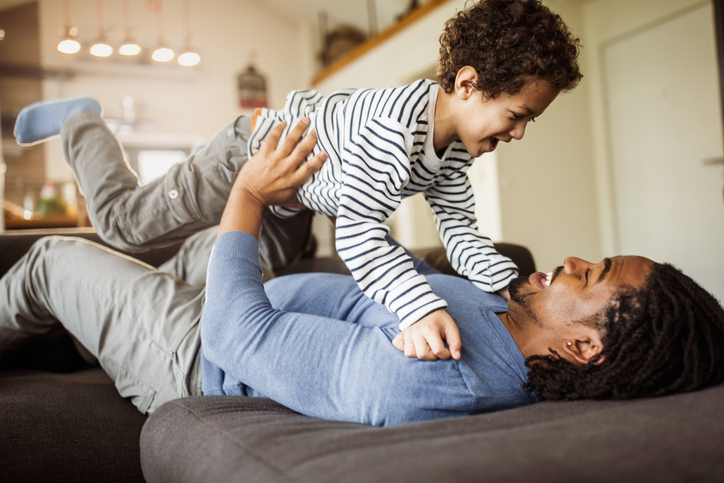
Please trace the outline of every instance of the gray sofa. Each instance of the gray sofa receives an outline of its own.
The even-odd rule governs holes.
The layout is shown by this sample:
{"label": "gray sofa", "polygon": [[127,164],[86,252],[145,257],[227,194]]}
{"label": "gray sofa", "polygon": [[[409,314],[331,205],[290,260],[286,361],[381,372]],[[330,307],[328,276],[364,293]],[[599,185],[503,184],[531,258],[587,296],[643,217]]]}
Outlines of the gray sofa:
{"label": "gray sofa", "polygon": [[[277,482],[484,481],[724,481],[724,385],[693,393],[653,399],[621,402],[586,401],[558,403],[543,402],[529,407],[476,416],[382,428],[308,418],[269,400],[235,397],[192,397],[168,402],[147,419],[120,397],[103,371],[84,362],[63,330],[37,341],[12,360],[0,362],[0,481],[95,481],[202,482]],[[0,234],[0,274],[4,273],[45,232]],[[292,271],[345,271],[338,260],[304,259]],[[499,249],[513,257],[526,273],[535,269],[530,254],[520,246],[502,245]],[[136,255],[156,266],[170,257],[177,247]],[[449,272],[440,250],[423,253],[427,260]],[[95,234],[85,230],[63,232],[98,240]]]}

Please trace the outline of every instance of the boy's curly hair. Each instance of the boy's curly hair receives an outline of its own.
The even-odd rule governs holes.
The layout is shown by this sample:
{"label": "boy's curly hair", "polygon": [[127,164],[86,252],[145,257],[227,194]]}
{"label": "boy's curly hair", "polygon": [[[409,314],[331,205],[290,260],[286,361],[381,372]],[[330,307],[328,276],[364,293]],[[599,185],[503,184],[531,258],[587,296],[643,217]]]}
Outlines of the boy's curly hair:
{"label": "boy's curly hair", "polygon": [[559,15],[552,12],[538,0],[482,0],[462,11],[447,21],[444,31],[440,38],[440,58],[437,71],[440,84],[446,93],[452,93],[458,71],[465,66],[471,66],[477,70],[478,77],[474,86],[489,98],[497,98],[501,93],[514,94],[520,91],[527,80],[533,77],[545,79],[558,91],[572,90],[582,78],[577,61],[580,48],[579,39],[573,36]]}

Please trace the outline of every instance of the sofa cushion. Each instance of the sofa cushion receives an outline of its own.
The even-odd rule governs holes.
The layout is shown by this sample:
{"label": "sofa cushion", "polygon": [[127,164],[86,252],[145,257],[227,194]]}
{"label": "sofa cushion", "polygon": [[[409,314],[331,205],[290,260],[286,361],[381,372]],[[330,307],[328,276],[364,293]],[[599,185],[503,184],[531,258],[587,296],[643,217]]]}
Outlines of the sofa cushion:
{"label": "sofa cushion", "polygon": [[416,482],[438,481],[475,482],[484,480],[502,482],[575,480],[580,481],[724,481],[724,460],[721,449],[724,442],[724,385],[706,390],[666,397],[619,402],[588,401],[570,402],[545,402],[522,408],[483,415],[382,428],[319,420],[300,415],[270,401],[242,397],[214,396],[185,398],[165,403],[148,420],[141,434],[141,462],[147,482],[176,481],[228,482],[233,481],[275,482],[280,481],[353,482],[405,481]]}
{"label": "sofa cushion", "polygon": [[127,400],[121,398],[109,377],[99,367],[66,374],[56,374],[33,370],[5,371],[0,378],[0,439],[0,481],[73,481],[124,482],[143,481],[140,465],[138,438],[146,418]]}

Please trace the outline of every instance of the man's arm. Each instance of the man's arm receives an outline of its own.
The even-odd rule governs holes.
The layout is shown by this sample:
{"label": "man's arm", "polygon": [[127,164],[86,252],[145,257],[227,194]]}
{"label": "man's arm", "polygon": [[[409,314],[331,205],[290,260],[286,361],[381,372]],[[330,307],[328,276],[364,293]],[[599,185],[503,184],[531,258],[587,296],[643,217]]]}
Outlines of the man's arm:
{"label": "man's arm", "polygon": [[312,132],[300,140],[309,123],[309,118],[303,118],[287,136],[281,146],[277,146],[285,124],[280,124],[273,128],[257,155],[253,156],[244,164],[233,186],[220,222],[218,236],[230,231],[242,231],[252,235],[258,240],[263,207],[273,205],[303,207],[296,199],[295,194],[298,187],[319,170],[328,157],[324,151],[304,163],[304,160],[316,143],[316,134]]}
{"label": "man's arm", "polygon": [[[302,128],[298,135],[290,134],[291,142],[275,150],[278,132],[268,141],[269,145],[246,163],[237,180],[222,218],[221,233],[212,253],[208,273],[207,296],[201,323],[202,348],[205,361],[219,369],[221,377],[214,381],[204,380],[204,393],[223,394],[227,383],[233,388],[244,387],[249,395],[269,397],[294,410],[311,416],[379,425],[389,425],[469,413],[474,406],[474,399],[456,363],[417,364],[404,357],[390,344],[390,330],[320,316],[274,309],[265,293],[258,260],[258,237],[262,208],[267,203],[291,203],[295,189],[309,174],[299,164],[314,138],[304,141],[299,151],[292,149],[294,141],[301,136]],[[309,289],[305,296],[324,304],[325,294]],[[323,161],[321,156],[310,167],[316,171]],[[429,387],[439,389],[430,393]]]}

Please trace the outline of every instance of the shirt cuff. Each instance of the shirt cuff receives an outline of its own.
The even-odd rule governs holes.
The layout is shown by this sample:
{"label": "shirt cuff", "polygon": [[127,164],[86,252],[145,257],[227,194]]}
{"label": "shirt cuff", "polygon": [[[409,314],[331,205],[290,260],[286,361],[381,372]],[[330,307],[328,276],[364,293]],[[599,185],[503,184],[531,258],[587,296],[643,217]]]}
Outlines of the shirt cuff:
{"label": "shirt cuff", "polygon": [[396,314],[400,319],[399,330],[404,330],[425,316],[434,311],[447,307],[446,301],[435,295],[423,275],[418,274],[401,283],[396,287],[389,291],[386,305],[390,311]]}

